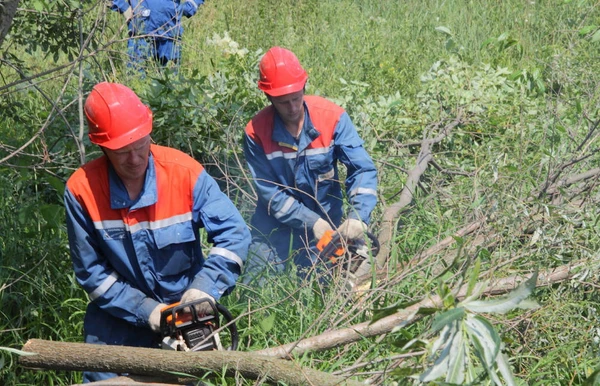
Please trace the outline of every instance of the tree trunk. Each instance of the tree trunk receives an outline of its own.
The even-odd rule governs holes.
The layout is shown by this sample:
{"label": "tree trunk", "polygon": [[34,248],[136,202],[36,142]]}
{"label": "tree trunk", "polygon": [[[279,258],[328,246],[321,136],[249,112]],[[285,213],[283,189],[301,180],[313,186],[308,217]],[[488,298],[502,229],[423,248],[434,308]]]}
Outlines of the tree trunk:
{"label": "tree trunk", "polygon": [[233,376],[236,372],[247,378],[262,380],[269,383],[284,383],[291,386],[313,385],[328,386],[338,385],[359,386],[360,382],[351,380],[312,369],[303,367],[295,363],[250,352],[222,351],[185,352],[133,347],[61,342],[31,339],[23,346],[22,351],[37,354],[19,356],[19,362],[23,367],[73,371],[94,371],[137,374],[147,376],[155,376],[163,380],[179,381],[168,372],[182,373],[200,377],[208,371],[223,372]]}
{"label": "tree trunk", "polygon": [[8,33],[12,24],[14,16],[17,10],[19,0],[0,0],[0,48],[2,44],[5,37]]}

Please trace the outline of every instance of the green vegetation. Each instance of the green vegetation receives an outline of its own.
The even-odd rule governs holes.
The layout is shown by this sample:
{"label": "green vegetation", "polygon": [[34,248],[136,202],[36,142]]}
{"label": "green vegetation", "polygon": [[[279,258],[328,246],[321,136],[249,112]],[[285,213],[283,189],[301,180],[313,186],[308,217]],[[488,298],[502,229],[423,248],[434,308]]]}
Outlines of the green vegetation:
{"label": "green vegetation", "polygon": [[[246,217],[251,214],[254,197],[241,151],[241,134],[246,122],[267,102],[256,87],[258,59],[271,45],[281,45],[294,51],[310,74],[308,92],[323,95],[343,105],[355,122],[380,170],[380,203],[371,228],[378,234],[388,207],[398,200],[425,138],[445,137],[431,144],[432,160],[394,230],[388,270],[359,301],[346,296],[338,287],[311,281],[298,283],[292,274],[272,278],[261,286],[240,287],[222,302],[239,318],[242,351],[260,350],[384,317],[434,295],[443,301],[434,309],[422,309],[415,318],[384,335],[317,352],[306,353],[294,359],[301,365],[378,384],[419,384],[418,377],[442,384],[592,385],[597,374],[600,343],[600,296],[597,291],[600,241],[598,176],[600,105],[600,6],[591,0],[485,2],[481,1],[298,0],[208,1],[194,18],[185,21],[183,58],[179,72],[149,68],[145,79],[125,69],[126,32],[120,15],[108,12],[103,3],[22,0],[9,37],[2,43],[0,57],[0,348],[20,349],[29,338],[81,342],[86,296],[72,276],[61,198],[65,180],[76,167],[99,154],[86,138],[79,104],[94,83],[105,79],[126,83],[136,90],[155,112],[154,140],[186,151],[205,164]],[[462,300],[455,292],[463,283],[470,289],[505,278],[527,278],[538,271],[540,280],[561,267],[572,267],[571,277],[512,292],[501,308],[489,303],[473,309],[474,299]],[[81,381],[79,372],[31,371],[19,366],[17,352],[0,349],[0,385],[67,385]],[[255,381],[209,374],[205,382],[217,385],[252,385]],[[433,252],[427,250],[449,236],[453,243]],[[539,306],[521,310],[528,294]],[[456,233],[477,221],[481,222],[462,235]]]}

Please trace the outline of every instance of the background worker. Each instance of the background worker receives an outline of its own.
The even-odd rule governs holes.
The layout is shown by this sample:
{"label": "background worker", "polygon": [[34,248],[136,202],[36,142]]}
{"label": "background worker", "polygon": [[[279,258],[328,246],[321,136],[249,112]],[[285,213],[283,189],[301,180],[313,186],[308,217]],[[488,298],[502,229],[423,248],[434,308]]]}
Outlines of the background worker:
{"label": "background worker", "polygon": [[164,66],[170,61],[178,63],[181,53],[181,42],[184,30],[181,23],[183,15],[189,18],[196,14],[199,6],[203,4],[204,0],[112,0],[111,9],[124,15],[128,28],[130,38],[128,42],[129,65],[140,68],[148,58],[152,58],[158,63]]}
{"label": "background worker", "polygon": [[[246,126],[244,140],[245,156],[259,196],[255,212],[251,220],[253,239],[250,249],[246,281],[250,280],[264,269],[268,263],[272,264],[280,271],[291,254],[299,267],[310,267],[315,262],[309,251],[327,230],[337,229],[345,239],[363,238],[372,211],[376,204],[377,172],[374,164],[362,145],[363,141],[359,136],[350,118],[343,108],[321,97],[305,95],[305,86],[308,76],[295,55],[289,50],[279,47],[273,47],[267,51],[260,61],[260,79],[257,87],[263,91],[271,104],[259,112]],[[343,197],[338,171],[338,161],[346,167],[345,191],[349,205],[344,222]]]}
{"label": "background worker", "polygon": [[[250,240],[250,232],[239,212],[202,165],[181,151],[151,144],[152,113],[129,88],[120,84],[103,82],[96,85],[86,100],[84,108],[88,123],[90,141],[101,148],[104,155],[82,166],[68,179],[64,198],[70,251],[76,278],[90,298],[84,321],[85,343],[150,347],[160,347],[160,310],[167,305],[179,301],[183,303],[206,298],[214,301],[231,292],[242,270]],[[202,227],[213,245],[205,259],[203,254],[199,231]],[[88,382],[114,377],[112,373],[85,372],[83,381]],[[209,312],[208,303],[204,303],[199,312]]]}

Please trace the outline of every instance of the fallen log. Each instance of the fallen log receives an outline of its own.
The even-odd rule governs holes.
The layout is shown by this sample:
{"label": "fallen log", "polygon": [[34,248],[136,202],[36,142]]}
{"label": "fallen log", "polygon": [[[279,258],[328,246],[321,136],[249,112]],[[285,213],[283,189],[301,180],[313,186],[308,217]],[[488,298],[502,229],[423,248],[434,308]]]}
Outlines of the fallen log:
{"label": "fallen log", "polygon": [[195,377],[201,377],[209,371],[222,372],[232,376],[236,373],[250,379],[259,379],[265,382],[275,384],[281,383],[298,386],[312,385],[331,386],[337,385],[356,386],[363,384],[357,381],[300,366],[293,362],[256,354],[255,352],[219,351],[187,352],[122,346],[100,345],[81,343],[58,342],[36,339],[31,339],[23,346],[22,351],[37,354],[20,356],[19,363],[23,366],[29,368],[74,371],[95,371],[136,374],[178,381],[174,373],[182,373]]}

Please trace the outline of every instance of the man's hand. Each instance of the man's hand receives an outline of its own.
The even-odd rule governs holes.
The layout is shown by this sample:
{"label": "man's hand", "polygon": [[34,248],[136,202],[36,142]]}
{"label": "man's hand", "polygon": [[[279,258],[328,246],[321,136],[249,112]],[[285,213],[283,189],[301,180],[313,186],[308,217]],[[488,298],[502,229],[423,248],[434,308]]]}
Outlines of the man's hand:
{"label": "man's hand", "polygon": [[367,229],[367,225],[360,220],[349,218],[342,223],[338,229],[339,234],[346,240],[360,239],[364,237],[364,234]]}
{"label": "man's hand", "polygon": [[131,7],[129,7],[124,13],[123,11],[123,15],[124,17],[126,22],[128,22],[133,16],[133,12]]}
{"label": "man's hand", "polygon": [[319,240],[324,236],[325,232],[332,229],[329,223],[321,218],[319,218],[315,223],[312,228],[315,238],[315,239]]}
{"label": "man's hand", "polygon": [[155,307],[151,313],[149,317],[148,323],[153,332],[159,333],[160,332],[160,328],[161,310],[168,305],[161,303]]}
{"label": "man's hand", "polygon": [[[215,299],[210,295],[200,290],[196,289],[188,289],[183,295],[180,301],[181,305],[182,304],[198,300],[203,298],[207,298],[216,304]],[[208,302],[203,302],[195,307],[197,312],[202,315],[211,314],[213,313],[213,309]]]}

